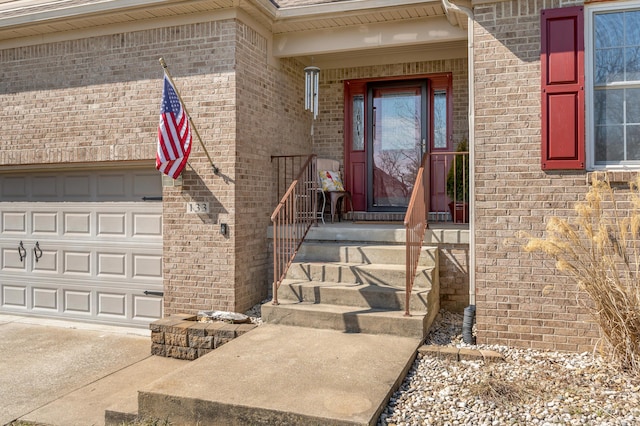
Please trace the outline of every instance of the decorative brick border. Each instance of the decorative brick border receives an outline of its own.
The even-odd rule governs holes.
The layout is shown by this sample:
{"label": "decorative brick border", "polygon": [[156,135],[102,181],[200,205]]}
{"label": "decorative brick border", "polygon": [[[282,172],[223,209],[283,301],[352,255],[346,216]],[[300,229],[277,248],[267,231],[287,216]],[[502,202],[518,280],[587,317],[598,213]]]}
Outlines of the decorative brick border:
{"label": "decorative brick border", "polygon": [[454,361],[473,360],[482,360],[486,363],[497,362],[504,362],[505,360],[504,356],[497,352],[491,350],[459,348],[447,346],[423,345],[417,350],[421,354],[431,356],[437,358],[449,359]]}
{"label": "decorative brick border", "polygon": [[196,315],[180,314],[175,314],[150,324],[152,345],[151,346],[151,354],[161,356],[189,360],[196,359],[249,331],[258,326],[254,324],[232,324],[220,321],[210,322],[198,322]]}

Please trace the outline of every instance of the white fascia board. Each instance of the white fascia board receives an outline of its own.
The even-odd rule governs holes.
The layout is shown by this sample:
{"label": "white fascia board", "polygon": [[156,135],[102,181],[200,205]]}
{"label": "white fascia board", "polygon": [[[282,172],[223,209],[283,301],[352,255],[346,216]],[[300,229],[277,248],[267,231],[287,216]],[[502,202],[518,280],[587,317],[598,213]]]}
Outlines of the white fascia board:
{"label": "white fascia board", "polygon": [[52,5],[56,4],[60,6],[47,10],[34,12],[11,16],[4,18],[0,17],[0,28],[1,28],[45,22],[49,20],[53,20],[66,19],[130,9],[137,9],[152,6],[178,4],[182,3],[169,0],[105,0],[105,1],[83,4],[75,4],[70,6],[66,6],[64,1],[22,1],[9,9],[9,6],[16,3],[5,3],[4,7],[0,7],[0,16],[2,11],[15,10],[18,5],[24,9],[44,5]]}
{"label": "white fascia board", "polygon": [[311,31],[274,35],[274,56],[279,57],[291,57],[331,53],[382,47],[406,46],[431,43],[467,40],[467,31],[460,28],[451,26],[446,17],[435,17],[397,23],[380,23]]}

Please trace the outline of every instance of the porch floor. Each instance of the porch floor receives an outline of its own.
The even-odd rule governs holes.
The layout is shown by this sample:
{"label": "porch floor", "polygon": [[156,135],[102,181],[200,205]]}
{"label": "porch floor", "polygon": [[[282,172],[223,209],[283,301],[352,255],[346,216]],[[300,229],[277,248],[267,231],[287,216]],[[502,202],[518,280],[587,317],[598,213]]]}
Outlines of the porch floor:
{"label": "porch floor", "polygon": [[168,420],[173,424],[239,425],[311,424],[334,425],[374,425],[392,392],[400,385],[415,358],[420,339],[383,335],[375,335],[269,324],[265,324],[139,390],[139,415]]}
{"label": "porch floor", "polygon": [[[305,240],[322,240],[355,241],[388,243],[405,244],[406,230],[402,222],[342,221],[323,224],[319,222],[317,226],[312,226]],[[469,224],[441,223],[429,223],[425,235],[424,244],[469,244]],[[271,227],[269,227],[269,239],[271,236]]]}
{"label": "porch floor", "polygon": [[[406,230],[402,222],[344,221],[339,222],[327,223],[318,222],[317,226],[312,226],[305,239],[310,240],[358,241],[365,242],[378,242],[390,244],[405,244]],[[429,223],[425,234],[424,243],[433,245],[442,244],[469,244],[469,224],[460,224],[440,222],[438,223]],[[267,230],[267,236],[270,240],[273,236],[273,229],[270,225]]]}

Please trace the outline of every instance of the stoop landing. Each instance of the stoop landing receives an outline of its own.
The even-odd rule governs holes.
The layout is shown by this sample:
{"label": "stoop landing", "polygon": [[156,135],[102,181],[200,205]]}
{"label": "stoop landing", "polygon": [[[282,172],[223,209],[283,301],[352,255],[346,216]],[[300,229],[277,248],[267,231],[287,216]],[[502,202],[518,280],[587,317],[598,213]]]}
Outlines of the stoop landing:
{"label": "stoop landing", "polygon": [[376,335],[270,324],[265,324],[257,328],[140,390],[138,401],[139,415],[165,420],[177,425],[281,425],[288,424],[311,425],[374,425],[393,392],[397,389],[414,361],[421,339],[386,335]]}

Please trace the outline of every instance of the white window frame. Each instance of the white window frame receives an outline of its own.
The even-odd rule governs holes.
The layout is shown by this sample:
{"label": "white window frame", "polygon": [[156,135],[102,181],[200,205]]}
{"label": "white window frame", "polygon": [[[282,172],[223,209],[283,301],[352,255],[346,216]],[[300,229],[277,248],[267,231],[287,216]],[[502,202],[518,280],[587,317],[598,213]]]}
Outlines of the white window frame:
{"label": "white window frame", "polygon": [[584,54],[585,68],[585,120],[586,156],[587,170],[640,170],[640,162],[636,163],[604,165],[595,165],[595,121],[594,112],[595,108],[594,95],[594,67],[595,63],[594,52],[595,45],[594,40],[595,36],[594,25],[595,15],[602,12],[611,12],[636,9],[640,9],[640,0],[635,0],[612,3],[603,3],[584,7],[585,19],[585,50]]}

